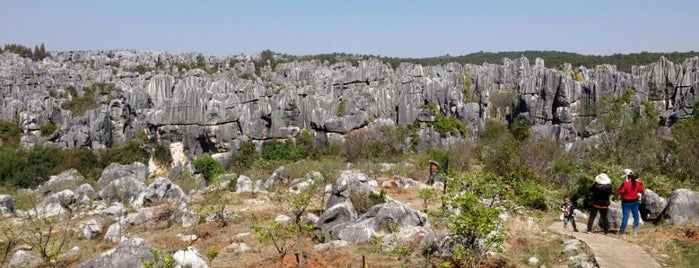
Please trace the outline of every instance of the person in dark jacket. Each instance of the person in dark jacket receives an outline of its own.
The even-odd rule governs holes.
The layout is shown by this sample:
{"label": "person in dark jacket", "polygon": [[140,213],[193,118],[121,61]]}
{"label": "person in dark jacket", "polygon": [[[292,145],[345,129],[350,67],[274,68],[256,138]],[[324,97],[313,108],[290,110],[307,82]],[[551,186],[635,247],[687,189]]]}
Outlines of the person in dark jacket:
{"label": "person in dark jacket", "polygon": [[605,234],[608,234],[609,230],[608,213],[608,207],[610,203],[610,196],[612,191],[611,180],[606,173],[601,173],[595,177],[595,181],[590,190],[592,194],[592,205],[587,226],[587,233],[591,233],[594,221],[599,211],[600,219]]}
{"label": "person in dark jacket", "polygon": [[566,229],[567,227],[567,223],[570,222],[575,232],[579,232],[578,231],[575,221],[575,208],[573,204],[571,202],[569,196],[565,196],[564,198],[564,202],[561,207],[561,211],[563,212],[563,217],[564,223],[563,228]]}

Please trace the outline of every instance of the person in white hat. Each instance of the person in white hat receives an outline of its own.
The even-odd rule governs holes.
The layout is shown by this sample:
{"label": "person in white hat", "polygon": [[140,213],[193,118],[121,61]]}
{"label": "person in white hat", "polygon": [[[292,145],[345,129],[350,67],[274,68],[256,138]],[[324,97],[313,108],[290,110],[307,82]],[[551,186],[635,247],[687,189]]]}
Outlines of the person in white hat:
{"label": "person in white hat", "polygon": [[595,177],[595,181],[590,190],[592,194],[592,205],[587,226],[587,233],[591,233],[594,221],[598,211],[600,215],[600,220],[605,234],[608,234],[609,230],[608,213],[608,207],[610,204],[610,196],[612,191],[611,180],[606,173],[601,173]]}
{"label": "person in white hat", "polygon": [[624,181],[618,191],[621,198],[622,214],[622,222],[619,230],[619,234],[624,234],[629,217],[629,212],[631,212],[634,219],[633,232],[636,236],[640,219],[639,220],[640,193],[644,192],[643,183],[638,181],[638,175],[632,172],[632,173],[628,175],[628,179]]}

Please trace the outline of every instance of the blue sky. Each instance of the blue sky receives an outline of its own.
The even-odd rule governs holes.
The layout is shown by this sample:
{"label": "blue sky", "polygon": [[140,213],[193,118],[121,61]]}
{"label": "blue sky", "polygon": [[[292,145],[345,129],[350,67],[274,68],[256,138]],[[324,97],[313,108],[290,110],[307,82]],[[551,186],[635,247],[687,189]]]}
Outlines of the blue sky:
{"label": "blue sky", "polygon": [[599,55],[618,53],[691,51],[699,51],[699,0],[658,1],[604,0],[578,1],[493,0],[475,1],[352,0],[242,1],[135,1],[130,0],[110,1],[87,0],[75,1],[0,0],[0,44],[14,43],[32,46],[43,43],[48,50],[132,49],[174,52],[194,51],[217,56],[244,54],[256,54],[265,49],[295,55],[341,52],[400,57],[425,57],[445,55],[463,55],[480,51],[492,52],[534,50],[554,50]]}

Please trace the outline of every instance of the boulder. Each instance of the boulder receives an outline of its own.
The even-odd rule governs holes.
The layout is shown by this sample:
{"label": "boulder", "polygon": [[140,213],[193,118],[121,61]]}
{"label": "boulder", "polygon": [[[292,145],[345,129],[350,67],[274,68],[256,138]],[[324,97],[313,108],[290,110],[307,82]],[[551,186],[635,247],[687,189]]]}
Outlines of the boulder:
{"label": "boulder", "polygon": [[98,256],[82,263],[77,266],[79,268],[101,268],[144,267],[142,261],[144,259],[151,259],[154,257],[150,250],[151,248],[145,240],[141,238],[134,237],[121,241],[117,247],[104,252]]}
{"label": "boulder", "polygon": [[284,170],[285,170],[284,166],[281,166],[275,170],[272,175],[260,185],[260,189],[266,191],[270,190],[273,186],[281,182],[285,182],[286,178]]}
{"label": "boulder", "polygon": [[158,178],[146,188],[144,195],[144,202],[148,204],[156,202],[165,201],[176,203],[183,202],[187,202],[188,198],[182,189],[178,185],[174,184],[169,180],[161,177],[162,178]]}
{"label": "boulder", "polygon": [[75,169],[69,169],[59,174],[54,176],[50,176],[48,181],[37,187],[37,192],[46,195],[53,192],[56,192],[67,189],[72,189],[76,187],[86,179]]}
{"label": "boulder", "polygon": [[647,221],[651,221],[660,220],[661,216],[667,205],[667,201],[663,198],[658,195],[650,189],[646,189],[643,194],[641,200],[640,212],[643,219]]}
{"label": "boulder", "polygon": [[146,187],[143,182],[139,181],[133,177],[125,177],[113,180],[104,186],[102,190],[98,192],[98,197],[107,202],[119,202],[135,204],[137,205],[143,202],[143,195]]}
{"label": "boulder", "polygon": [[9,267],[35,267],[39,266],[40,263],[41,265],[41,259],[37,258],[39,257],[34,256],[27,251],[23,250],[17,250],[13,255],[9,263]]}
{"label": "boulder", "polygon": [[36,208],[28,211],[29,215],[33,216],[38,215],[41,217],[52,217],[60,215],[67,213],[72,213],[73,208],[72,207],[76,202],[75,194],[70,190],[63,190],[63,191],[52,194],[47,197],[43,202],[36,206]]}
{"label": "boulder", "polygon": [[74,192],[75,192],[76,198],[79,201],[81,205],[87,205],[90,201],[91,200],[97,197],[96,193],[92,186],[90,184],[84,183],[77,187]]}
{"label": "boulder", "polygon": [[247,192],[252,192],[253,190],[253,184],[252,180],[248,177],[243,175],[240,175],[237,180],[236,185],[236,193]]}
{"label": "boulder", "polygon": [[84,238],[88,240],[92,239],[95,235],[96,234],[98,234],[102,232],[102,225],[95,220],[91,218],[82,228],[82,234]]}
{"label": "boulder", "polygon": [[428,227],[429,223],[426,214],[412,209],[407,205],[394,201],[389,202],[376,205],[370,208],[368,212],[358,217],[352,208],[351,203],[348,201],[339,204],[328,210],[316,221],[315,226],[318,229],[329,239],[338,239],[355,244],[368,242],[379,233],[388,232],[390,227],[395,224],[396,230],[390,231],[399,231],[403,229],[417,227]]}
{"label": "boulder", "polygon": [[674,225],[682,225],[699,226],[699,193],[688,189],[677,189],[672,192],[664,212],[664,216],[668,221],[670,223]]}
{"label": "boulder", "polygon": [[249,247],[244,243],[235,243],[235,242],[224,248],[225,251],[236,253],[243,253],[249,250]]}
{"label": "boulder", "polygon": [[125,214],[126,214],[126,210],[122,204],[118,202],[114,202],[110,207],[105,208],[100,211],[99,215],[102,217],[120,217]]}
{"label": "boulder", "polygon": [[369,179],[364,173],[354,170],[344,170],[339,176],[333,186],[331,194],[326,205],[326,210],[330,208],[336,204],[348,201],[352,192],[356,191],[360,194],[367,195],[372,191],[371,187],[368,185]]}
{"label": "boulder", "polygon": [[103,170],[97,182],[97,189],[103,189],[109,185],[116,180],[127,178],[133,178],[133,180],[140,183],[145,184],[147,179],[148,169],[146,165],[142,163],[138,162],[133,163],[128,165],[124,165],[116,163],[112,163]]}
{"label": "boulder", "polygon": [[204,257],[199,253],[197,249],[189,245],[185,250],[179,250],[173,254],[173,258],[181,267],[198,268],[208,268],[209,266]]}
{"label": "boulder", "polygon": [[3,216],[13,214],[15,213],[14,201],[12,197],[8,195],[0,195],[0,216]]}
{"label": "boulder", "polygon": [[123,234],[122,233],[122,225],[125,223],[116,222],[109,226],[107,230],[104,235],[104,241],[114,243],[122,241]]}

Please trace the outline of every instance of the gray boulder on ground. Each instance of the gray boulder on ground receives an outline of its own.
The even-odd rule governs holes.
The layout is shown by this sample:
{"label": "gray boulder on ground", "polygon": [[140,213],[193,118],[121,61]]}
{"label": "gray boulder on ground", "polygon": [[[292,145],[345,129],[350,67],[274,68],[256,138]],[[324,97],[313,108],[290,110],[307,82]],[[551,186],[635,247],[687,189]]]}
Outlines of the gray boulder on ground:
{"label": "gray boulder on ground", "polygon": [[122,233],[124,222],[120,219],[116,222],[109,226],[107,230],[104,235],[103,240],[109,242],[113,243],[120,242],[122,238],[123,234]]}
{"label": "gray boulder on ground", "polygon": [[674,225],[684,225],[699,226],[699,193],[688,189],[677,189],[672,192],[663,216],[668,220],[668,222]]}
{"label": "gray boulder on ground", "polygon": [[280,167],[276,169],[270,177],[261,184],[261,190],[269,191],[267,190],[269,190],[275,185],[282,182],[285,182],[286,178],[285,172],[285,168],[284,166],[280,166]]}
{"label": "gray boulder on ground", "polygon": [[117,268],[130,267],[139,268],[144,267],[142,261],[144,259],[151,259],[154,257],[150,250],[151,248],[145,240],[141,238],[134,237],[123,241],[115,248],[107,251],[94,258],[82,263],[77,266],[79,268]]}
{"label": "gray boulder on ground", "polygon": [[103,170],[100,177],[97,182],[97,189],[103,189],[113,181],[129,177],[135,180],[144,184],[147,179],[148,169],[146,165],[142,163],[138,162],[133,163],[128,165],[124,165],[116,163],[112,163]]}
{"label": "gray boulder on ground", "polygon": [[333,184],[332,191],[326,205],[326,210],[331,208],[336,204],[345,202],[350,200],[350,196],[355,192],[355,194],[368,195],[372,190],[368,183],[370,179],[364,173],[354,170],[344,170],[336,180],[335,184]]}
{"label": "gray boulder on ground", "polygon": [[209,266],[204,257],[199,253],[197,249],[189,245],[185,250],[179,250],[173,254],[173,258],[181,267],[198,268],[208,268]]}
{"label": "gray boulder on ground", "polygon": [[54,192],[56,192],[67,189],[73,189],[85,180],[84,176],[79,173],[76,169],[69,169],[57,175],[50,176],[48,181],[37,187],[37,192],[45,195]]}
{"label": "gray boulder on ground", "polygon": [[12,197],[8,195],[0,195],[0,216],[14,214],[15,210],[14,203],[14,201]]}
{"label": "gray boulder on ground", "polygon": [[133,177],[124,177],[111,181],[98,192],[98,197],[108,203],[115,202],[119,202],[128,203],[136,205],[143,202],[143,194],[146,188],[143,182],[138,180]]}
{"label": "gray boulder on ground", "polygon": [[173,183],[169,180],[165,178],[158,178],[146,188],[144,195],[144,202],[147,204],[160,201],[166,201],[176,203],[182,202],[186,202],[188,198],[182,189],[177,185]]}
{"label": "gray boulder on ground", "polygon": [[30,254],[30,252],[23,250],[17,250],[13,255],[9,263],[9,267],[34,267],[38,266],[41,262],[41,261],[42,260],[37,257]]}
{"label": "gray boulder on ground", "polygon": [[236,185],[236,193],[247,192],[252,192],[253,190],[253,184],[252,180],[248,177],[243,175],[240,175],[237,180]]}
{"label": "gray boulder on ground", "polygon": [[92,186],[90,184],[84,183],[77,187],[74,192],[76,196],[76,198],[80,203],[82,205],[88,205],[90,201],[91,200],[97,197],[96,193]]}
{"label": "gray boulder on ground", "polygon": [[101,233],[102,231],[102,226],[96,220],[92,219],[85,223],[85,224],[82,229],[82,234],[84,238],[88,240],[92,239],[95,235]]}
{"label": "gray boulder on ground", "polygon": [[29,215],[34,216],[38,215],[40,217],[51,217],[61,215],[67,213],[72,213],[73,207],[77,200],[74,193],[70,190],[65,190],[52,194],[47,197],[38,205],[35,208],[28,211]]}
{"label": "gray boulder on ground", "polygon": [[665,198],[661,197],[650,189],[646,189],[643,193],[641,201],[640,212],[643,219],[647,221],[651,221],[660,220],[665,209],[667,205]]}

